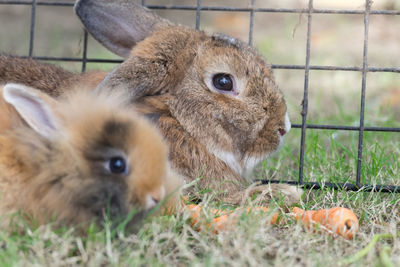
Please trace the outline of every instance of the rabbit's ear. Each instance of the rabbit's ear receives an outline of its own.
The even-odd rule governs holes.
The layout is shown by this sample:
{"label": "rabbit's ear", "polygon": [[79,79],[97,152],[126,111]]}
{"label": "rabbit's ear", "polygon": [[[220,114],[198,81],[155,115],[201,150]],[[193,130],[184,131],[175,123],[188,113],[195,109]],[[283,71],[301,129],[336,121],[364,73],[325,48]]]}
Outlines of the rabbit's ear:
{"label": "rabbit's ear", "polygon": [[128,57],[133,46],[150,35],[157,27],[171,25],[172,23],[160,17],[153,12],[142,6],[131,1],[125,0],[78,0],[75,5],[75,11],[78,16],[86,28],[92,35],[96,39],[107,48],[113,52],[125,58]]}
{"label": "rabbit's ear", "polygon": [[3,97],[6,102],[12,105],[25,122],[35,131],[45,137],[48,138],[55,134],[59,128],[59,124],[54,112],[54,108],[56,104],[55,100],[52,99],[38,90],[18,84],[9,83],[3,87]]}

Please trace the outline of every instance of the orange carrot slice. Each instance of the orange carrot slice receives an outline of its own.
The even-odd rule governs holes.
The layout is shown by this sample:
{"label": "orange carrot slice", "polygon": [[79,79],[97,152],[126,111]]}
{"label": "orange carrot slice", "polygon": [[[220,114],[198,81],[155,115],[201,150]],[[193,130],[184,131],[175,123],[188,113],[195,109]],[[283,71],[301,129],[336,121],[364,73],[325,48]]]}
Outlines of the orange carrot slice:
{"label": "orange carrot slice", "polygon": [[[200,230],[205,227],[207,229],[212,229],[213,232],[216,233],[219,231],[225,230],[232,226],[233,224],[238,218],[243,211],[243,209],[238,208],[234,210],[221,210],[215,209],[210,212],[216,217],[212,219],[212,222],[205,223],[201,223],[200,218],[201,220],[201,211],[202,207],[198,205],[190,204],[183,207],[190,213],[191,225],[198,227],[195,229]],[[246,213],[251,212],[254,208],[254,210],[264,212],[266,213],[270,210],[266,207],[256,207],[252,208],[250,207],[246,209]],[[270,224],[275,224],[278,220],[278,213],[273,213],[270,220]]]}
{"label": "orange carrot slice", "polygon": [[306,211],[296,207],[292,210],[297,220],[303,223],[307,228],[311,229],[315,229],[318,225],[323,226],[320,228],[329,232],[338,234],[348,239],[352,239],[357,231],[359,226],[358,220],[354,212],[346,208],[341,207],[337,207],[329,209],[317,210],[310,210]]}
{"label": "orange carrot slice", "polygon": [[[320,210],[309,210],[307,211],[296,207],[292,209],[295,219],[303,223],[305,227],[315,230],[319,225],[321,230],[322,229],[330,233],[335,233],[344,237],[347,239],[352,239],[358,230],[359,224],[357,217],[352,211],[346,208],[338,207]],[[195,226],[197,230],[210,229],[215,233],[232,227],[233,223],[237,221],[238,217],[243,213],[243,209],[239,208],[232,210],[221,210],[215,209],[211,211],[212,215],[216,216],[210,221],[205,222],[201,220],[202,206],[191,204],[183,207],[189,213],[192,226]],[[248,207],[245,213],[249,213],[255,210],[267,213],[269,212],[268,207]],[[279,215],[276,211],[272,216],[269,222],[271,224],[277,224]]]}

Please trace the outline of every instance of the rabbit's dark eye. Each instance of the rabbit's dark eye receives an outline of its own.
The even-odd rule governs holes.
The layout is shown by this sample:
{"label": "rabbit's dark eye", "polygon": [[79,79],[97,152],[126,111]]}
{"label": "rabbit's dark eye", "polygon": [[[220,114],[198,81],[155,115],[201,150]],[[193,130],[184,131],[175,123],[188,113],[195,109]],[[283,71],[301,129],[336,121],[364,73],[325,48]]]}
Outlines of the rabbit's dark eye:
{"label": "rabbit's dark eye", "polygon": [[212,79],[213,85],[216,89],[223,91],[232,91],[233,89],[233,79],[231,75],[226,73],[219,73],[215,75],[214,75]]}
{"label": "rabbit's dark eye", "polygon": [[109,161],[109,168],[110,172],[117,174],[121,174],[126,172],[126,168],[127,168],[125,159],[121,157],[117,156],[119,157],[112,157]]}

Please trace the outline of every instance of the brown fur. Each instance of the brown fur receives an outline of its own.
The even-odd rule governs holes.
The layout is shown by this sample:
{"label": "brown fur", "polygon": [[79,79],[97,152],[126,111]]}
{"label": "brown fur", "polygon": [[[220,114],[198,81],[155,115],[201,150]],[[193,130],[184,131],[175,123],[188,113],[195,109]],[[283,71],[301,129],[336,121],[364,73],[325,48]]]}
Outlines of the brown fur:
{"label": "brown fur", "polygon": [[[246,177],[253,165],[277,150],[281,142],[279,130],[285,128],[286,105],[282,94],[275,83],[270,66],[255,50],[239,40],[220,34],[209,34],[170,23],[132,2],[124,0],[107,1],[103,0],[79,0],[76,5],[76,12],[88,30],[94,37],[111,50],[128,58],[113,71],[96,87],[96,91],[117,91],[125,93],[131,102],[135,103],[137,110],[157,124],[169,146],[169,155],[174,169],[185,177],[186,183],[201,176],[197,189],[188,189],[194,194],[199,189],[211,188],[224,201],[235,203],[242,201],[246,195],[246,189],[250,181]],[[241,89],[240,94],[236,97],[212,91],[207,83],[209,75],[226,71],[234,76]],[[298,201],[301,192],[294,187],[287,185],[268,185],[256,187],[258,191],[268,190],[275,195],[285,194],[291,202]],[[97,80],[90,76],[84,77],[77,75],[73,82],[78,83],[83,81],[94,86]],[[130,45],[134,48],[129,52]],[[66,90],[62,88],[56,91]]]}
{"label": "brown fur", "polygon": [[71,89],[73,84],[79,84],[83,88],[94,88],[103,80],[107,73],[106,72],[96,71],[80,74],[75,74],[58,67],[51,64],[40,63],[40,62],[27,58],[21,58],[14,56],[0,54],[0,84],[11,83],[9,82],[22,84],[39,89],[54,97],[59,97],[67,88]]}
{"label": "brown fur", "polygon": [[[105,97],[101,96],[96,97],[86,92],[79,92],[64,97],[63,101],[55,102],[57,108],[53,111],[61,122],[59,132],[51,138],[46,138],[37,133],[24,122],[15,109],[1,98],[0,103],[1,113],[10,113],[9,122],[0,130],[0,215],[10,214],[19,210],[29,218],[40,224],[46,223],[53,217],[57,222],[78,225],[86,225],[91,221],[101,223],[108,204],[111,217],[125,216],[134,206],[142,211],[131,221],[133,226],[147,210],[149,196],[160,202],[167,194],[169,206],[175,206],[176,192],[179,186],[179,177],[171,171],[167,162],[167,149],[159,133],[147,122],[136,115],[131,109],[123,108],[123,102],[114,96]],[[105,166],[110,158],[123,155],[126,159],[130,170],[125,174],[110,173]],[[47,98],[37,92],[40,97]]]}

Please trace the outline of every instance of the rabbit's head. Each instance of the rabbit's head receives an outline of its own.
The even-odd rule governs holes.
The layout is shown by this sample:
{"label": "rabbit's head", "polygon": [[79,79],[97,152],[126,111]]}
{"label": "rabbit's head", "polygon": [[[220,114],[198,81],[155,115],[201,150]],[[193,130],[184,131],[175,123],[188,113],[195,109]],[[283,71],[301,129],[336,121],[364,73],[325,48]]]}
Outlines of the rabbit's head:
{"label": "rabbit's head", "polygon": [[131,102],[142,103],[151,103],[158,108],[153,113],[166,113],[178,121],[184,130],[206,147],[208,151],[223,161],[239,174],[246,176],[258,162],[277,150],[290,127],[285,101],[275,82],[270,66],[255,49],[240,40],[221,34],[210,34],[171,23],[132,1],[120,0],[109,1],[103,0],[79,0],[74,9],[89,32],[105,46],[114,52],[126,58],[124,62],[111,72],[97,88],[98,91],[112,90],[125,91]]}
{"label": "rabbit's head", "polygon": [[8,130],[1,133],[11,139],[15,160],[20,166],[16,177],[2,177],[2,179],[11,179],[18,184],[18,192],[8,192],[19,196],[15,205],[41,223],[54,216],[60,221],[72,224],[86,223],[91,221],[100,222],[107,214],[112,218],[122,218],[134,209],[138,211],[131,221],[133,224],[166,197],[171,197],[179,185],[178,177],[171,172],[168,165],[166,146],[157,130],[144,120],[140,118],[130,109],[123,107],[123,102],[116,96],[97,96],[84,92],[74,93],[59,101],[54,100],[34,89],[16,84],[7,84],[3,89],[3,99],[13,107],[23,122],[11,123]]}

